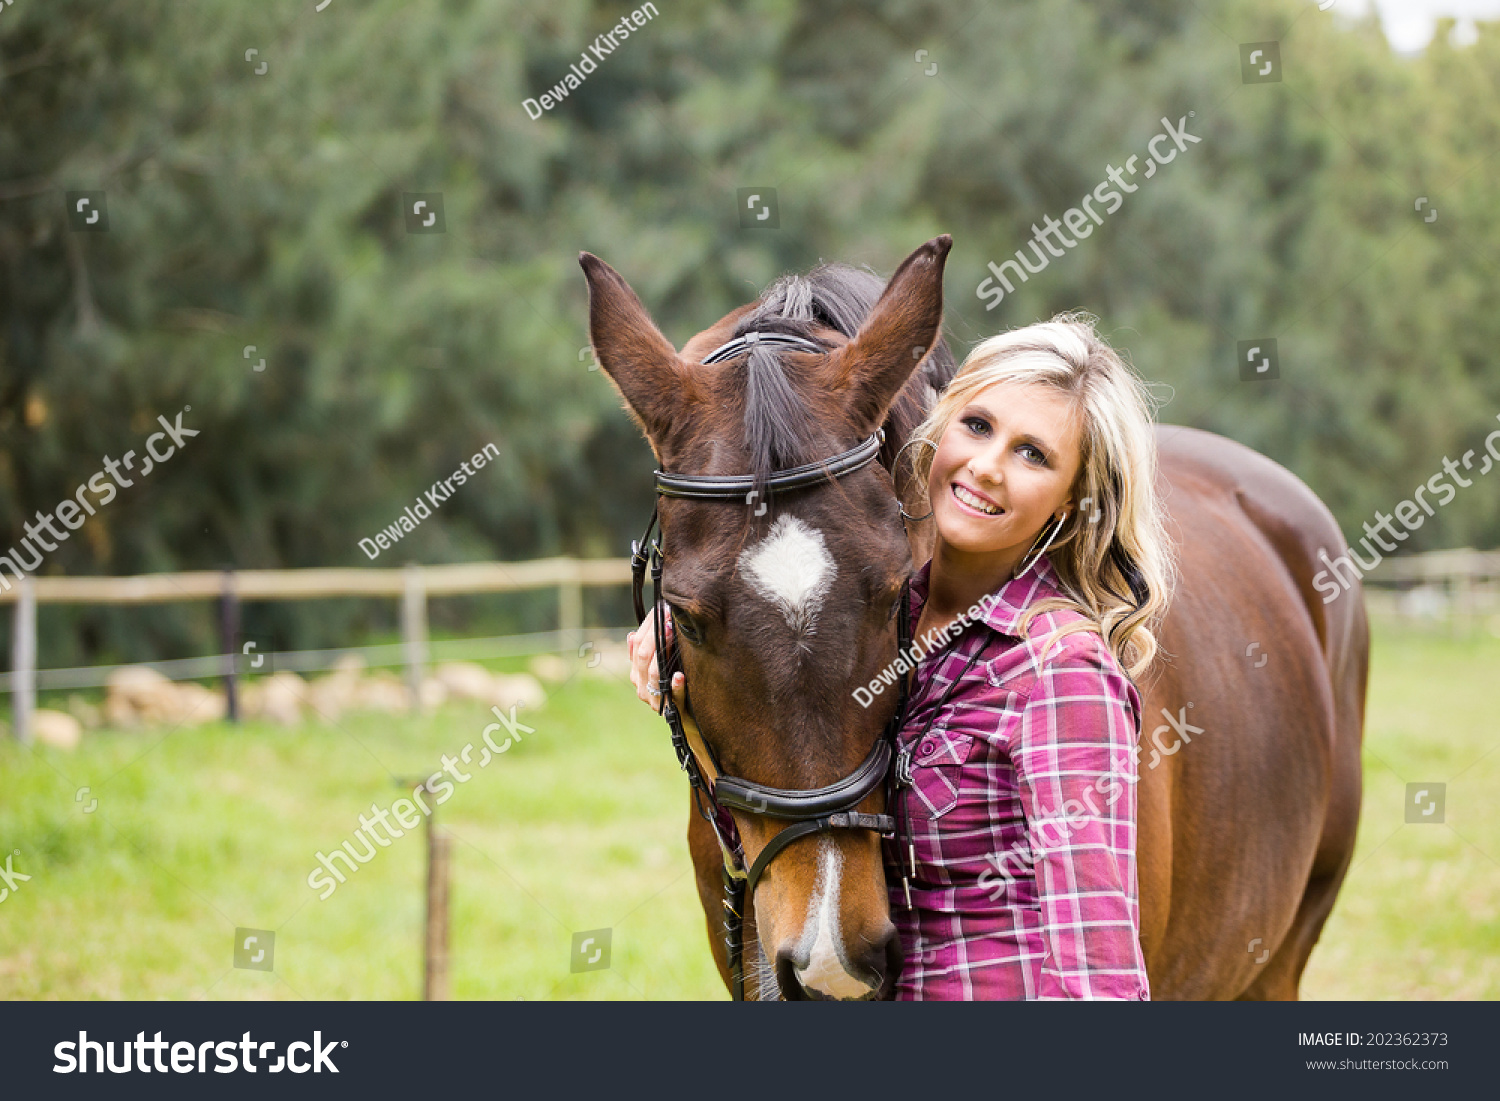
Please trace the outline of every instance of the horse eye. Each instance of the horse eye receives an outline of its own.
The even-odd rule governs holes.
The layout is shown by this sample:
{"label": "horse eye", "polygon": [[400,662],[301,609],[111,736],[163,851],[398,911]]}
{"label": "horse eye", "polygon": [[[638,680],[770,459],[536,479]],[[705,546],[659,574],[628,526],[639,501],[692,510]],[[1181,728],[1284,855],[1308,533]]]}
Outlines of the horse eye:
{"label": "horse eye", "polygon": [[702,645],[702,637],[699,627],[693,620],[680,610],[674,607],[671,610],[674,627],[679,636],[694,644]]}

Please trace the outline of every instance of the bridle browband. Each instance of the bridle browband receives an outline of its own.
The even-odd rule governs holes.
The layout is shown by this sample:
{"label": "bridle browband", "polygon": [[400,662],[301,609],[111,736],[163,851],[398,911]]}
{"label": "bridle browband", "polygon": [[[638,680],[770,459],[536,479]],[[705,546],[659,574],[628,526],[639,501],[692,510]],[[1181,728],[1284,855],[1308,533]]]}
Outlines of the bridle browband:
{"label": "bridle browband", "polygon": [[774,347],[784,347],[816,354],[826,354],[827,349],[814,342],[795,335],[775,332],[755,332],[751,331],[737,336],[710,353],[699,362],[704,365],[717,363],[731,359],[759,345]]}
{"label": "bridle browband", "polygon": [[[830,458],[775,472],[764,483],[767,490],[789,491],[837,479],[866,465],[877,455],[883,442],[883,430],[879,430],[853,448]],[[724,476],[671,474],[658,470],[654,474],[659,496],[714,500],[744,499],[754,488],[754,477],[749,475]]]}
{"label": "bridle browband", "polygon": [[[836,829],[871,830],[887,836],[894,834],[893,815],[863,813],[854,809],[886,780],[906,704],[906,685],[903,677],[896,712],[864,760],[850,775],[822,788],[803,790],[778,789],[724,774],[716,755],[693,723],[700,746],[693,746],[669,685],[681,667],[681,653],[668,643],[665,628],[667,610],[662,593],[663,552],[660,539],[651,539],[660,517],[656,506],[642,538],[632,543],[632,595],[637,623],[645,619],[644,580],[648,565],[652,577],[655,639],[661,692],[659,712],[667,722],[680,767],[687,773],[697,809],[713,828],[724,858],[723,872],[726,946],[734,1000],[744,1000],[743,931],[746,898],[753,901],[756,885],[770,862],[791,843],[803,837]],[[831,483],[866,466],[877,456],[885,436],[881,429],[856,446],[831,458],[771,473],[760,484],[768,496]],[[658,469],[655,476],[657,495],[707,501],[747,500],[758,485],[753,475],[719,476],[672,474]],[[731,810],[792,823],[775,835],[749,867]],[[717,349],[700,362],[721,362],[760,343],[823,352],[821,347],[799,337],[778,333],[745,333]],[[904,586],[898,614],[898,655],[910,647],[909,604]]]}

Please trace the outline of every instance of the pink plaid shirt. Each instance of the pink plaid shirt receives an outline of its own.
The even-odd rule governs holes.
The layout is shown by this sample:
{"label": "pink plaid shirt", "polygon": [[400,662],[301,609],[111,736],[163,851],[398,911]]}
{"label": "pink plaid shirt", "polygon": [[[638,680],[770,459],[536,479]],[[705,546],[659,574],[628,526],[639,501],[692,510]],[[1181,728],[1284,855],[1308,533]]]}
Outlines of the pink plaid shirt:
{"label": "pink plaid shirt", "polygon": [[[1058,594],[1055,573],[1045,555],[1020,578],[1005,583],[982,617],[919,662],[900,745],[911,748],[911,786],[897,795],[897,814],[905,800],[916,869],[907,906],[900,873],[910,856],[884,841],[891,909],[906,959],[894,996],[898,999],[1150,998],[1140,943],[1136,863],[1136,753],[1141,711],[1140,695],[1095,631],[1067,635],[1039,662],[1042,645],[1053,628],[1081,618],[1077,612],[1055,611],[1034,618],[1023,640],[1015,634],[1021,614],[1033,601]],[[928,592],[930,561],[912,581],[912,623],[917,623]],[[975,658],[937,715],[937,703],[971,658]]]}

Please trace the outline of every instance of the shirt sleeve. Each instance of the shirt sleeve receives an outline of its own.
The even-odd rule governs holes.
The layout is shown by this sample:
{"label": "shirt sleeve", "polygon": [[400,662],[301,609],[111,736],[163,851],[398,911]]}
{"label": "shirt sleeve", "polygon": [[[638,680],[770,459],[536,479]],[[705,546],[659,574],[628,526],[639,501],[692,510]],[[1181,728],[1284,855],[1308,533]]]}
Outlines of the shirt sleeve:
{"label": "shirt sleeve", "polygon": [[1080,632],[1061,639],[1048,654],[1030,694],[1012,756],[1033,857],[1044,951],[1037,997],[1044,999],[1107,998],[1148,1000],[1149,988],[1140,946],[1136,864],[1136,752],[1141,704],[1138,692],[1096,634]]}

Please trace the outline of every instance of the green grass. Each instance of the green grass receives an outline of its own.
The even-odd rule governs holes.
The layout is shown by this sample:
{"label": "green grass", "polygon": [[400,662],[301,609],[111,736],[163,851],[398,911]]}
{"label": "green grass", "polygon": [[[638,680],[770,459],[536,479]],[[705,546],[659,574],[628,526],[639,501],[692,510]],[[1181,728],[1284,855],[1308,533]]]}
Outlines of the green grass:
{"label": "green grass", "polygon": [[[1301,993],[1308,999],[1500,999],[1500,710],[1495,699],[1500,682],[1500,639],[1483,632],[1458,638],[1381,619],[1375,623],[1364,749],[1364,790],[1359,834],[1350,872],[1304,976]],[[1405,824],[1406,783],[1446,783],[1445,823]]]}
{"label": "green grass", "polygon": [[[395,839],[323,902],[305,882],[317,859],[352,836],[360,815],[402,797],[390,774],[426,776],[480,738],[490,712],[472,704],[416,719],[361,714],[331,726],[212,725],[169,733],[95,733],[73,754],[0,744],[0,839],[16,870],[34,876],[0,905],[0,998],[388,999],[421,997],[425,845],[420,830]],[[687,792],[661,726],[622,680],[575,677],[523,720],[537,730],[482,769],[458,765],[471,775],[436,812],[452,836],[450,966],[452,997],[468,999],[655,999],[724,997],[710,959],[685,840]],[[232,968],[233,932],[239,926],[275,930],[275,973]],[[613,927],[611,968],[573,975],[569,968],[573,931]]]}
{"label": "green grass", "polygon": [[[0,998],[411,998],[420,996],[425,852],[420,832],[394,840],[324,902],[305,883],[318,851],[327,852],[351,836],[359,815],[402,796],[390,776],[427,775],[479,737],[490,716],[482,708],[453,706],[421,719],[352,715],[336,726],[217,725],[166,733],[94,732],[74,754],[0,744],[0,859],[18,848],[14,869],[34,876],[0,905]],[[537,731],[461,785],[437,814],[452,836],[451,994],[464,999],[653,999],[726,997],[710,959],[685,841],[687,793],[659,720],[638,704],[624,680],[577,677],[553,692],[546,707],[524,717]],[[1500,640],[1482,635],[1459,640],[1378,624],[1366,740],[1365,800],[1355,864],[1302,984],[1307,998],[1494,998],[1500,995],[1500,765],[1494,695]],[[236,926],[276,930],[275,973],[233,969],[230,951]],[[1406,781],[1446,781],[1446,824],[1403,825]],[[612,927],[612,966],[598,972],[569,972],[573,931]]]}

